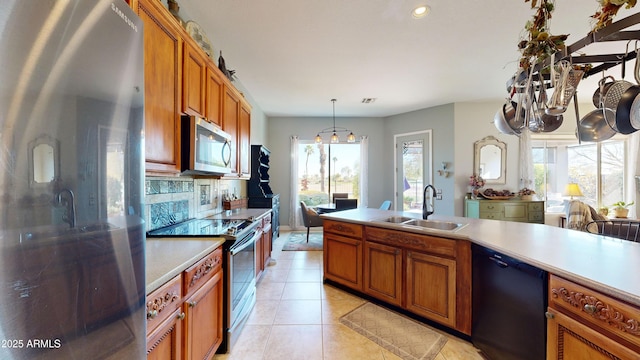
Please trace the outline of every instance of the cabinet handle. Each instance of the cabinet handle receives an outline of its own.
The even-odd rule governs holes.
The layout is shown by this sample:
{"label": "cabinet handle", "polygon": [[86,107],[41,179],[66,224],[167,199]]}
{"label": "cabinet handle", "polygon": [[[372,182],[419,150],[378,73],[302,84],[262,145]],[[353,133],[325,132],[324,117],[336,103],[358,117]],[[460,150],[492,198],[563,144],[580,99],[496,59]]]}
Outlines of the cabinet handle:
{"label": "cabinet handle", "polygon": [[195,307],[197,304],[197,302],[195,301],[189,301],[188,304],[190,307]]}
{"label": "cabinet handle", "polygon": [[597,309],[595,305],[587,304],[585,304],[583,308],[585,312],[589,314],[593,314],[595,313]]}
{"label": "cabinet handle", "polygon": [[147,319],[154,319],[158,314],[157,310],[152,310],[147,313]]}
{"label": "cabinet handle", "polygon": [[400,254],[401,250],[400,249],[396,249],[395,252],[396,255]]}
{"label": "cabinet handle", "polygon": [[179,320],[183,320],[185,317],[186,316],[184,312],[180,313],[177,317]]}
{"label": "cabinet handle", "polygon": [[554,319],[555,315],[552,313],[547,311],[546,313],[545,311],[545,317],[548,319]]}

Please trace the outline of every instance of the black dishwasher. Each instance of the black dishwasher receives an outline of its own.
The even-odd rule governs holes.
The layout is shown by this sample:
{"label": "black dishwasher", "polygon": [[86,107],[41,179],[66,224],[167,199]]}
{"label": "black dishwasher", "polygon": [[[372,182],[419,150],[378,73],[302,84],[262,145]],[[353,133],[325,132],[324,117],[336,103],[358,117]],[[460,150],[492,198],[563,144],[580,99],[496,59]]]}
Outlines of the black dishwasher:
{"label": "black dishwasher", "polygon": [[524,360],[545,359],[546,351],[546,321],[545,314],[547,303],[547,288],[548,278],[546,272],[523,262],[474,244],[473,248],[472,339],[474,346],[481,350],[486,357],[492,360]]}

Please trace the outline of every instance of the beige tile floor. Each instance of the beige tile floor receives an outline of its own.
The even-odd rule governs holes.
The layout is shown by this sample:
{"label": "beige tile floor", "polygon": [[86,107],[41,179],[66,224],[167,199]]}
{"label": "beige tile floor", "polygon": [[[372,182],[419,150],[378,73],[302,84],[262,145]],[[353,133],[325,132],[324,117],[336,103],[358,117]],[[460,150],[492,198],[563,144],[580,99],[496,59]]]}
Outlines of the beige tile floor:
{"label": "beige tile floor", "polygon": [[[322,283],[322,251],[282,251],[282,246],[290,233],[282,232],[274,242],[272,256],[276,261],[275,265],[269,266],[258,283],[256,304],[237,342],[228,354],[218,354],[213,358],[221,360],[232,359],[279,359],[372,360],[394,360],[400,358],[339,322],[340,317],[362,304],[365,300],[334,287]],[[449,339],[435,360],[483,360],[477,350],[468,342],[443,332]]]}

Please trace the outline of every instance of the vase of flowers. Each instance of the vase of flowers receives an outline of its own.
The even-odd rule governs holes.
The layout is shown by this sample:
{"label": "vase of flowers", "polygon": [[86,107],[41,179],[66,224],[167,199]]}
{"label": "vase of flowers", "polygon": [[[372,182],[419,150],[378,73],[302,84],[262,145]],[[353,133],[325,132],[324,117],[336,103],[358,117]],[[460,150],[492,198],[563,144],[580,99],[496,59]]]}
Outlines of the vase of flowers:
{"label": "vase of flowers", "polygon": [[522,201],[529,201],[533,200],[533,196],[535,193],[535,191],[531,189],[526,188],[522,188],[524,189],[519,190],[518,195]]}
{"label": "vase of flowers", "polygon": [[473,199],[476,199],[478,194],[480,190],[479,189],[483,187],[485,183],[484,179],[481,176],[473,174],[475,175],[470,176],[469,183],[469,188],[472,195],[471,195]]}

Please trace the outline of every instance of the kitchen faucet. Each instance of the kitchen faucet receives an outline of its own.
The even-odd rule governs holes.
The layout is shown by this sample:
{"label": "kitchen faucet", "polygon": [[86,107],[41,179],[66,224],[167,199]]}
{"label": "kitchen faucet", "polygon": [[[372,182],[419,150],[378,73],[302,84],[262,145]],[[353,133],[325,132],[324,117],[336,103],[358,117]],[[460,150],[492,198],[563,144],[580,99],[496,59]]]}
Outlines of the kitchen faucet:
{"label": "kitchen faucet", "polygon": [[430,184],[426,186],[425,187],[423,193],[422,214],[423,219],[428,219],[428,216],[433,214],[435,209],[434,209],[433,205],[431,211],[427,211],[427,201],[426,203],[427,195],[427,191],[430,187],[432,191],[431,199],[432,198],[433,200],[436,196],[436,190],[434,186]]}
{"label": "kitchen faucet", "polygon": [[63,193],[66,193],[68,196],[68,198],[64,204],[66,207],[66,213],[63,217],[63,221],[69,223],[70,227],[73,228],[76,226],[76,219],[75,198],[73,193],[70,189],[66,189],[66,188],[59,191],[57,195],[57,204],[63,204],[62,200],[63,198]]}

